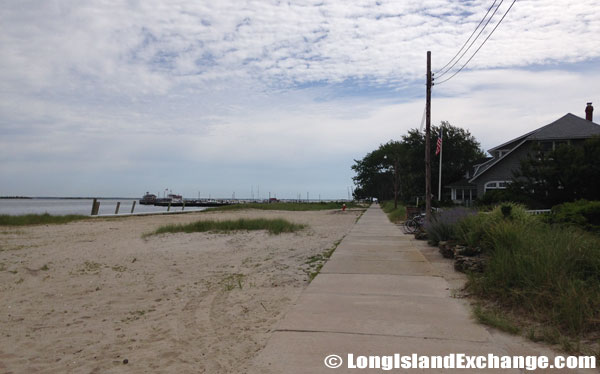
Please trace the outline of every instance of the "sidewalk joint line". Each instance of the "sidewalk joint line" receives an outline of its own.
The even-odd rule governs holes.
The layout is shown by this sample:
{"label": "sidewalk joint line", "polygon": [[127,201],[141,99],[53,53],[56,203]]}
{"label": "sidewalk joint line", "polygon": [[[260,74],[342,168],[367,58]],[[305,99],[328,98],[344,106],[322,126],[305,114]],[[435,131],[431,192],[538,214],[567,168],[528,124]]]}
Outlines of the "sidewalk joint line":
{"label": "sidewalk joint line", "polygon": [[449,341],[460,342],[483,343],[490,343],[490,340],[484,340],[486,341],[478,340],[456,339],[446,338],[406,335],[381,334],[371,333],[350,332],[336,331],[314,330],[287,329],[276,329],[275,332],[285,332],[308,333],[338,334],[350,335],[369,336],[389,337],[410,338],[428,340]]}

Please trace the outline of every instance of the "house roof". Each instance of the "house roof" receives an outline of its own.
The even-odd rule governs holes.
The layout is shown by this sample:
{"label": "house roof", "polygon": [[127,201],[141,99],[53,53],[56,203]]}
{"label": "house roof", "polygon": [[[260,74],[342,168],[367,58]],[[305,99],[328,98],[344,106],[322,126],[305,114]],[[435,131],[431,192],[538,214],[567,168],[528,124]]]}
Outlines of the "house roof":
{"label": "house roof", "polygon": [[600,135],[600,125],[569,113],[549,124],[488,150],[489,154],[512,143],[517,145],[513,146],[508,153],[499,158],[494,158],[479,167],[478,171],[468,182],[472,182],[481,175],[498,163],[515,150],[527,141],[579,139],[585,139],[596,135]]}
{"label": "house roof", "polygon": [[460,180],[450,184],[445,187],[448,188],[469,188],[473,189],[477,187],[476,186],[468,181],[468,179],[464,178]]}
{"label": "house roof", "polygon": [[523,139],[520,143],[505,154],[502,157],[498,158],[493,158],[489,160],[489,162],[483,165],[479,168],[478,173],[474,175],[470,180],[469,178],[469,182],[472,182],[477,178],[495,165],[501,161],[507,156],[517,149],[524,143],[528,140],[527,139]]}
{"label": "house roof", "polygon": [[472,180],[481,174],[489,168],[499,160],[494,158],[490,157],[484,162],[480,164],[474,165],[474,173],[470,180]]}
{"label": "house roof", "polygon": [[595,135],[600,135],[600,125],[569,113],[553,122],[547,125],[525,134],[488,150],[489,153],[503,148],[511,143],[524,140],[542,140],[565,139],[582,139],[591,137]]}

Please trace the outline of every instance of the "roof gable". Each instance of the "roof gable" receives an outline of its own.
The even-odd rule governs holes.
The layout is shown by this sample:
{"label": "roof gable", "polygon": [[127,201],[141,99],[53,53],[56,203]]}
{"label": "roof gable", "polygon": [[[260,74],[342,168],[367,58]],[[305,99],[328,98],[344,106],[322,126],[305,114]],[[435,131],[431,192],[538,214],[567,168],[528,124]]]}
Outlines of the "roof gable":
{"label": "roof gable", "polygon": [[600,125],[569,113],[553,122],[547,125],[525,134],[488,150],[489,153],[504,148],[512,143],[520,144],[521,140],[542,140],[565,139],[575,139],[588,138],[596,135],[600,135]]}
{"label": "roof gable", "polygon": [[484,173],[492,168],[497,164],[527,141],[556,140],[581,139],[586,139],[595,136],[600,136],[600,125],[569,113],[549,124],[540,128],[488,150],[490,154],[495,151],[506,148],[506,146],[510,145],[508,153],[498,158],[494,158],[480,166],[475,174],[468,182],[472,182]]}
{"label": "roof gable", "polygon": [[588,138],[596,135],[600,135],[600,125],[599,125],[569,113],[559,119],[549,124],[538,129],[528,136],[527,140],[566,139]]}

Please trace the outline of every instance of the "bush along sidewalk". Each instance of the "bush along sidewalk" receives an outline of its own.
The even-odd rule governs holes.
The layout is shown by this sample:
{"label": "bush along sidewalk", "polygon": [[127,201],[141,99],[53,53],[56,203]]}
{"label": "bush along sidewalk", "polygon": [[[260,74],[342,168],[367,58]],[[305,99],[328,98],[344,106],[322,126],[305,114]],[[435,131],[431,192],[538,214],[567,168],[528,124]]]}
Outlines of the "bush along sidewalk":
{"label": "bush along sidewalk", "polygon": [[562,344],[563,349],[572,352],[600,352],[597,346],[584,343],[591,337],[597,337],[600,332],[600,242],[597,236],[574,227],[548,224],[538,217],[529,215],[522,206],[514,204],[503,204],[486,213],[450,211],[435,218],[426,228],[431,243],[439,245],[441,253],[446,257],[455,259],[455,269],[469,273],[467,289],[485,303],[492,306],[493,311],[517,322],[531,339]]}
{"label": "bush along sidewalk", "polygon": [[381,203],[382,210],[386,213],[389,219],[393,223],[400,223],[406,219],[406,209],[402,204],[398,204],[397,208],[394,208],[394,201],[385,201]]}

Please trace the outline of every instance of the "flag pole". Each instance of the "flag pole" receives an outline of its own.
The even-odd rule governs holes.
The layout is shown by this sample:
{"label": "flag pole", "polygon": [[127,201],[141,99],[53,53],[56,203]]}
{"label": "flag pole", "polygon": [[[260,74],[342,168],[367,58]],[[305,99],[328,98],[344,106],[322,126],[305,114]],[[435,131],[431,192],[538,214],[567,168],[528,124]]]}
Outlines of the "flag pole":
{"label": "flag pole", "polygon": [[442,163],[443,143],[443,126],[444,125],[440,126],[440,140],[441,140],[440,145],[440,149],[439,170],[439,174],[438,193],[438,201],[442,202],[442,197],[441,193],[442,189]]}

